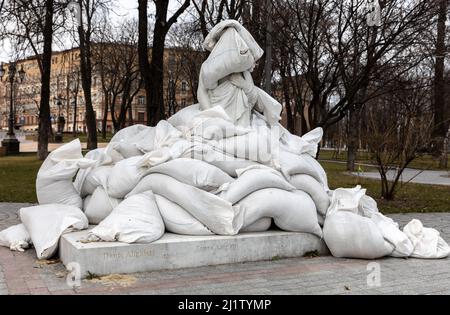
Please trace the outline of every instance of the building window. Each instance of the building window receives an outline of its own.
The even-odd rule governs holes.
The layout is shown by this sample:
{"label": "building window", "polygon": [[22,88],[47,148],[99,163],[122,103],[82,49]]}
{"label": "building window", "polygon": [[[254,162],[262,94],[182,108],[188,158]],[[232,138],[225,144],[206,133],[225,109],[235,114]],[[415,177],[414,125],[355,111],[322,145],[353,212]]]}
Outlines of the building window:
{"label": "building window", "polygon": [[181,107],[184,108],[186,107],[186,100],[184,97],[181,101]]}
{"label": "building window", "polygon": [[138,104],[141,105],[145,105],[146,101],[146,97],[144,96],[139,96],[138,99]]}
{"label": "building window", "polygon": [[145,121],[145,113],[143,112],[138,112],[138,121],[142,123],[143,122]]}
{"label": "building window", "polygon": [[186,93],[188,88],[187,86],[187,82],[186,81],[182,81],[182,84],[181,89],[182,93]]}

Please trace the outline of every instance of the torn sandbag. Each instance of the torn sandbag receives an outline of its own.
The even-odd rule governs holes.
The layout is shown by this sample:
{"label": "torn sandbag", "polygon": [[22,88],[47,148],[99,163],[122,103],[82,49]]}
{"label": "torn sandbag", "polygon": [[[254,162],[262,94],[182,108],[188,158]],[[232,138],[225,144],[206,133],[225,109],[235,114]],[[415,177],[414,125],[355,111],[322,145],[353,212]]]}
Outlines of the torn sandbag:
{"label": "torn sandbag", "polygon": [[218,168],[205,162],[199,160],[180,158],[159,165],[151,168],[145,174],[150,174],[157,173],[167,175],[181,182],[198,188],[203,190],[210,191],[215,190],[226,183],[231,183],[234,179]]}
{"label": "torn sandbag", "polygon": [[448,257],[450,254],[450,248],[448,244],[440,237],[440,233],[436,229],[430,228],[425,228],[420,220],[411,220],[403,229],[403,231],[411,241],[414,248],[412,252],[411,257],[426,259],[440,259]]}
{"label": "torn sandbag", "polygon": [[31,238],[28,232],[23,224],[19,224],[10,227],[0,232],[0,245],[8,248],[12,251],[24,252],[24,250],[29,248],[32,243]]}
{"label": "torn sandbag", "polygon": [[49,154],[49,155],[42,165],[38,173],[36,183],[36,194],[40,205],[49,204],[59,204],[70,205],[79,208],[83,206],[81,198],[72,181],[75,175],[79,169],[87,169],[95,164],[94,160],[83,158],[81,151],[81,144],[78,139],[62,146]]}
{"label": "torn sandbag", "polygon": [[288,191],[292,191],[296,189],[294,186],[288,183],[282,174],[268,167],[261,165],[253,166],[237,171],[239,177],[233,182],[223,185],[219,190],[218,196],[234,204],[254,192],[266,188],[276,188]]}
{"label": "torn sandbag", "polygon": [[142,179],[136,187],[129,193],[127,197],[135,195],[147,191],[152,191],[179,205],[216,234],[223,235],[234,235],[238,233],[243,224],[243,213],[239,207],[235,207],[230,203],[210,193],[180,182],[169,176],[161,174],[150,174]]}
{"label": "torn sandbag", "polygon": [[202,236],[215,234],[209,230],[209,229],[180,206],[164,197],[159,195],[155,195],[155,197],[160,213],[165,225],[167,231],[177,234],[184,235]]}
{"label": "torn sandbag", "polygon": [[126,199],[119,204],[107,218],[89,232],[88,241],[100,241],[112,242],[116,241],[126,243],[151,243],[161,238],[164,233],[164,224],[158,209],[153,192],[147,192],[135,195]]}
{"label": "torn sandbag", "polygon": [[238,204],[245,213],[244,222],[244,226],[248,226],[256,222],[262,218],[270,217],[274,219],[275,224],[281,229],[285,231],[309,233],[322,237],[322,231],[318,223],[317,211],[313,201],[307,194],[300,191],[291,192],[273,188],[268,188],[257,191],[242,199]]}
{"label": "torn sandbag", "polygon": [[111,197],[106,192],[103,187],[97,187],[92,195],[84,205],[84,212],[88,219],[90,224],[97,225],[107,217],[113,210],[116,207],[120,204],[122,200]]}
{"label": "torn sandbag", "polygon": [[88,225],[88,219],[80,209],[73,206],[58,204],[49,204],[19,209],[19,215],[21,220],[28,232],[35,248],[38,259],[46,259],[50,258],[56,253],[61,235],[73,231],[87,229]]}

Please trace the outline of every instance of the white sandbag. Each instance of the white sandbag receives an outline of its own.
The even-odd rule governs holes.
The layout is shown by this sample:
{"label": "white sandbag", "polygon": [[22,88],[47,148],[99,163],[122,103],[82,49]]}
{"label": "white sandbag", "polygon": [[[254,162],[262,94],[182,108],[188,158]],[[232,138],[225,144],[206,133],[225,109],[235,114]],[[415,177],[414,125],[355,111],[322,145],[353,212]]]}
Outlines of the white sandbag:
{"label": "white sandbag", "polygon": [[324,239],[333,256],[343,258],[375,259],[390,255],[394,250],[394,246],[385,240],[381,232],[375,223],[371,219],[361,216],[350,211],[338,211],[330,214],[326,217],[323,229]]}
{"label": "white sandbag", "polygon": [[142,159],[142,157],[133,157],[128,159],[123,160],[114,165],[108,178],[107,191],[108,195],[114,198],[121,199],[125,197],[139,182],[144,175],[145,169],[138,166]]}
{"label": "white sandbag", "polygon": [[133,189],[127,197],[132,196],[147,191],[153,191],[155,194],[160,195],[179,205],[216,234],[223,235],[234,235],[238,233],[243,224],[243,213],[239,207],[233,207],[232,204],[210,193],[189,185],[184,184],[169,176],[161,174],[150,174],[142,179],[138,185]]}
{"label": "white sandbag", "polygon": [[234,28],[229,28],[224,31],[212,50],[207,60],[202,64],[201,73],[202,81],[206,89],[210,90],[216,88],[218,84],[218,81],[233,73],[240,73],[252,69],[255,63],[255,59],[246,43]]}
{"label": "white sandbag", "polygon": [[24,252],[24,250],[29,248],[32,243],[31,238],[28,232],[23,224],[17,224],[19,225],[12,226],[0,232],[0,245],[8,248],[12,251]]}
{"label": "white sandbag", "polygon": [[75,175],[79,169],[87,169],[95,164],[94,160],[83,158],[81,151],[81,144],[78,139],[62,146],[49,154],[49,155],[42,165],[38,173],[36,183],[36,190],[37,198],[40,204],[61,204],[74,206],[78,208],[82,208],[82,200],[72,181]]}
{"label": "white sandbag", "polygon": [[385,216],[380,213],[373,213],[370,218],[376,224],[384,238],[387,241],[393,246],[394,246],[394,250],[391,254],[391,256],[396,257],[409,257],[413,253],[414,247],[411,241],[405,233],[400,230],[398,224],[393,221],[392,219]]}
{"label": "white sandbag", "polygon": [[160,213],[165,225],[167,231],[177,234],[184,235],[191,235],[198,236],[213,235],[213,233],[200,222],[185,210],[175,203],[169,200],[164,197],[159,195],[155,195],[155,197]]}
{"label": "white sandbag", "polygon": [[301,137],[292,134],[287,130],[281,126],[283,133],[281,139],[281,143],[286,151],[299,155],[303,154],[307,154],[315,158],[317,154],[319,144],[322,139],[323,135],[323,129],[319,127],[309,132]]}
{"label": "white sandbag", "polygon": [[89,199],[84,205],[84,212],[88,219],[90,224],[95,225],[99,224],[102,221],[112,212],[114,208],[120,204],[122,200],[110,197],[105,191],[102,187],[97,187],[93,194]]}
{"label": "white sandbag", "polygon": [[125,200],[118,206],[114,209],[112,213],[89,233],[88,240],[100,240],[110,242],[116,241],[126,243],[150,243],[161,238],[164,233],[164,224],[156,204],[155,198],[152,192],[147,192],[130,197]]}
{"label": "white sandbag", "polygon": [[93,170],[102,166],[107,165],[112,165],[113,161],[112,157],[106,154],[106,148],[100,148],[88,152],[85,156],[85,158],[96,161],[90,168],[84,169],[79,170],[75,179],[74,184],[75,187],[82,197],[84,197],[88,194],[92,194],[96,187],[94,187],[88,183],[86,187],[82,187],[85,183],[86,179]]}
{"label": "white sandbag", "polygon": [[240,232],[243,233],[266,232],[265,231],[269,230],[272,225],[272,218],[261,218],[261,219],[246,227],[243,227]]}
{"label": "white sandbag", "polygon": [[230,203],[234,204],[236,203],[245,197],[256,191],[267,188],[276,188],[288,191],[292,191],[296,189],[295,187],[288,183],[282,175],[282,174],[266,166],[261,165],[259,166],[251,166],[245,169],[239,170],[237,172],[239,176],[234,182],[225,184],[220,189],[219,197],[230,202]]}
{"label": "white sandbag", "polygon": [[148,174],[158,173],[170,176],[181,182],[198,188],[203,190],[210,191],[215,190],[226,183],[232,182],[234,179],[218,168],[203,161],[183,158],[174,160],[170,161],[151,168],[145,173]]}
{"label": "white sandbag", "polygon": [[112,151],[116,151],[120,154],[126,159],[132,157],[142,155],[142,151],[138,148],[136,144],[141,138],[139,135],[141,132],[146,131],[149,127],[142,125],[135,125],[122,129],[115,134],[111,140],[106,150],[108,154],[112,154]]}
{"label": "white sandbag", "polygon": [[106,187],[108,182],[108,178],[112,170],[113,165],[107,165],[105,166],[101,166],[91,169],[85,177],[85,179],[81,187],[80,194],[82,198],[88,195],[92,195],[99,186]]}
{"label": "white sandbag", "polygon": [[165,146],[147,153],[143,156],[138,165],[140,167],[149,168],[154,167],[172,160],[177,159],[181,157],[188,151],[189,151],[192,146],[192,142],[182,139],[181,139],[169,146]]}
{"label": "white sandbag", "polygon": [[296,189],[301,190],[309,194],[312,199],[316,205],[318,212],[323,215],[326,215],[328,209],[330,204],[330,198],[324,188],[322,184],[321,184],[315,179],[309,175],[304,175],[298,174],[291,177],[289,181]]}
{"label": "white sandbag", "polygon": [[432,228],[425,228],[420,220],[413,220],[404,227],[403,231],[411,241],[414,248],[411,257],[427,259],[439,259],[448,257],[450,254],[450,248],[448,244],[440,237],[440,232]]}
{"label": "white sandbag", "polygon": [[72,206],[57,204],[50,204],[25,208],[20,209],[19,214],[21,220],[29,233],[36,251],[38,259],[47,259],[53,256],[57,250],[59,239],[63,234],[78,230],[88,229],[88,219],[80,209]]}
{"label": "white sandbag", "polygon": [[300,191],[290,192],[283,190],[270,188],[260,190],[253,193],[246,197],[238,203],[245,213],[244,226],[248,226],[261,219],[268,217],[273,218],[276,225],[281,229],[285,231],[311,233],[321,237],[322,233],[321,229],[318,223],[317,215],[317,211],[313,201],[307,194]]}
{"label": "white sandbag", "polygon": [[183,127],[189,125],[187,124],[191,123],[195,116],[202,112],[200,111],[199,107],[199,104],[195,104],[182,109],[176,113],[167,120],[171,125],[178,129],[184,129]]}
{"label": "white sandbag", "polygon": [[285,151],[281,150],[279,153],[279,161],[281,168],[282,173],[284,174],[286,178],[299,174],[307,175],[311,176],[319,182],[327,191],[328,189],[326,175],[323,169],[317,161],[313,158],[307,154],[298,155]]}

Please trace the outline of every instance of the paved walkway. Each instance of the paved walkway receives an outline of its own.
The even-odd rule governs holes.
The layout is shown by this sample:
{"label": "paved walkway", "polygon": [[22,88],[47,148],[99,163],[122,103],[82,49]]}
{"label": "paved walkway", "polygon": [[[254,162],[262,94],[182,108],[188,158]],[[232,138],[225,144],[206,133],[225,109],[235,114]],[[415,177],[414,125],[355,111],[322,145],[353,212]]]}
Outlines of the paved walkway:
{"label": "paved walkway", "polygon": [[[0,248],[0,294],[187,294],[224,294],[228,295],[239,294],[450,294],[450,259],[440,260],[399,259],[389,258],[375,261],[380,265],[369,265],[370,261],[360,260],[340,259],[329,257],[285,259],[275,261],[257,262],[135,274],[131,275],[117,275],[94,281],[84,280],[78,290],[71,289],[66,283],[66,272],[61,263],[53,261],[43,263],[36,261],[33,249],[23,253],[10,252],[7,248]],[[450,212],[441,214],[427,214],[395,215],[391,216],[404,226],[412,217],[422,220],[426,226],[434,227],[440,230],[445,240],[450,241]],[[19,222],[17,211],[21,206],[16,204],[0,204],[0,230]],[[380,268],[380,286],[368,286],[368,279],[377,266]]]}
{"label": "paved walkway", "polygon": [[[32,153],[37,152],[38,143],[37,142],[29,141],[24,141],[20,143],[20,152],[25,153]],[[63,145],[64,144],[50,143],[49,144],[49,150],[50,152],[55,150]],[[107,143],[98,143],[98,148],[103,148],[107,146]],[[82,143],[82,148],[84,149],[88,148],[86,143]]]}
{"label": "paved walkway", "polygon": [[[438,171],[422,170],[406,168],[404,171],[400,180],[400,181],[405,183],[407,182],[423,184],[436,185],[441,185],[450,186],[450,171]],[[369,178],[376,179],[380,180],[382,178],[378,172],[363,172],[359,173],[355,172],[351,175],[358,176]],[[389,180],[393,180],[396,175],[396,171],[388,171],[387,174]],[[336,163],[340,164],[344,164],[347,162],[328,160],[319,160],[322,162]],[[356,164],[366,167],[376,167],[375,165],[359,163]]]}

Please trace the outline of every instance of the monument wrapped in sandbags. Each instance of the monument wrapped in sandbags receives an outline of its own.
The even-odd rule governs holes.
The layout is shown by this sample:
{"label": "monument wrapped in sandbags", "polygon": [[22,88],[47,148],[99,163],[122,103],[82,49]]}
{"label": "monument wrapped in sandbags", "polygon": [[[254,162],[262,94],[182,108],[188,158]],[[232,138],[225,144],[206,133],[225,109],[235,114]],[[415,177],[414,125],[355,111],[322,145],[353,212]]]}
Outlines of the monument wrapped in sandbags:
{"label": "monument wrapped in sandbags", "polygon": [[[167,120],[154,127],[135,125],[117,132],[106,149],[93,150],[83,157],[78,139],[54,151],[44,163],[38,175],[37,188],[38,199],[41,204],[52,204],[43,208],[21,210],[24,227],[30,234],[40,259],[54,253],[58,237],[69,230],[87,228],[87,220],[96,225],[84,242],[113,241],[129,243],[150,243],[157,240],[166,232],[194,236],[223,235],[228,236],[267,230],[272,227],[291,232],[309,233],[325,240],[333,255],[340,257],[376,259],[383,256],[433,258],[449,256],[450,248],[435,230],[423,228],[420,222],[412,221],[402,232],[396,223],[379,213],[376,203],[362,188],[329,190],[326,172],[315,158],[323,133],[321,128],[315,129],[301,137],[291,134],[279,123],[283,105],[254,85],[251,73],[264,52],[245,28],[235,21],[229,20],[220,23],[213,28],[203,44],[211,53],[201,68],[198,95],[199,103],[183,109]],[[26,233],[15,234],[10,231],[2,233],[13,236],[2,242],[13,249],[23,249],[30,243]],[[38,213],[54,218],[53,236],[47,242],[41,234],[46,227],[39,222]]]}

